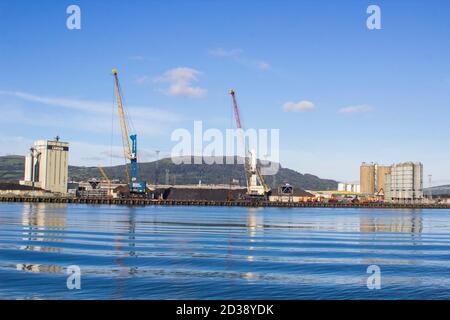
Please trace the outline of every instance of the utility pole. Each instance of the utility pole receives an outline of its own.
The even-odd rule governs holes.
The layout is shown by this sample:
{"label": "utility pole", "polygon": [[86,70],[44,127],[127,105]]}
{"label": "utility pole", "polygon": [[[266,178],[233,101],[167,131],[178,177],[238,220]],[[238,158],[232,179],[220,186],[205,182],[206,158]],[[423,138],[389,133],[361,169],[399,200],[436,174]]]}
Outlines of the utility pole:
{"label": "utility pole", "polygon": [[156,151],[156,170],[155,174],[156,176],[154,182],[155,180],[155,187],[156,189],[158,185],[159,169],[159,158],[160,150],[156,150],[155,153]]}
{"label": "utility pole", "polygon": [[432,174],[428,175],[428,185],[429,183],[428,194],[429,199],[431,202],[433,198],[432,195],[432,188],[431,190],[432,184],[432,175],[430,175]]}
{"label": "utility pole", "polygon": [[32,147],[30,148],[31,160],[31,176],[32,186],[32,190],[35,191],[35,165],[34,163],[35,151],[34,147]]}

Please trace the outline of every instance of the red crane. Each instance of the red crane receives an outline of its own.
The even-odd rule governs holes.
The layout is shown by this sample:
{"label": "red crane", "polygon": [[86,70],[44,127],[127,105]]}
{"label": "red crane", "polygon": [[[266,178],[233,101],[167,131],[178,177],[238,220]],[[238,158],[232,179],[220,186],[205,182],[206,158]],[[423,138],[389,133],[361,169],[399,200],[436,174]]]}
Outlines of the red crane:
{"label": "red crane", "polygon": [[[256,166],[256,155],[254,152],[249,154],[253,157],[255,157],[254,162],[255,160],[254,166],[251,165],[250,160],[248,156],[249,153],[245,141],[245,136],[241,131],[240,136],[242,145],[243,144],[245,155],[245,170],[247,186],[247,193],[250,195],[257,193],[259,196],[263,191],[266,196],[271,190],[265,182],[263,177],[260,172],[260,171]],[[237,128],[243,130],[239,112],[238,106],[235,95],[235,91],[231,88],[230,93],[232,98],[234,110],[234,114]],[[262,191],[259,189],[261,188],[257,186],[257,179],[264,190]]]}
{"label": "red crane", "polygon": [[237,126],[238,129],[242,129],[242,127],[240,117],[238,107],[235,95],[235,91],[232,89],[231,88],[230,93],[232,97],[234,109],[234,114]]}

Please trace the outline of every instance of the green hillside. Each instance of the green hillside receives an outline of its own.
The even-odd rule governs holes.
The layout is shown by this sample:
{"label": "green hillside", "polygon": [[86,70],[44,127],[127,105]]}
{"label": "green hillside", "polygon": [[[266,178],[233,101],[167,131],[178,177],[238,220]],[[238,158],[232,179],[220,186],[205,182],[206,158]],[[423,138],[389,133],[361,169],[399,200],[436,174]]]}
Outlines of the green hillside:
{"label": "green hillside", "polygon": [[17,181],[23,179],[24,171],[24,157],[20,156],[0,156],[0,181],[7,182],[13,181]]}
{"label": "green hillside", "polygon": [[[241,185],[245,184],[244,166],[236,164],[232,165],[224,164],[215,164],[211,165],[203,164],[184,164],[176,165],[169,159],[163,159],[156,162],[143,163],[139,164],[139,174],[142,179],[152,183],[156,181],[161,184],[196,184],[201,180],[203,184],[228,184],[233,179],[239,180]],[[280,168],[279,172],[273,176],[266,176],[267,183],[273,188],[283,183],[289,183],[295,187],[310,190],[329,190],[337,188],[337,182],[333,180],[321,179],[316,176],[308,174],[302,174],[290,169],[284,168]],[[0,181],[16,181],[23,179],[24,157],[18,156],[7,156],[5,157],[0,157]],[[89,167],[69,166],[69,178],[75,181],[86,180],[93,178],[102,179],[99,169],[96,167]],[[104,169],[110,179],[117,179],[125,182],[125,170],[123,164],[122,166],[106,167]]]}

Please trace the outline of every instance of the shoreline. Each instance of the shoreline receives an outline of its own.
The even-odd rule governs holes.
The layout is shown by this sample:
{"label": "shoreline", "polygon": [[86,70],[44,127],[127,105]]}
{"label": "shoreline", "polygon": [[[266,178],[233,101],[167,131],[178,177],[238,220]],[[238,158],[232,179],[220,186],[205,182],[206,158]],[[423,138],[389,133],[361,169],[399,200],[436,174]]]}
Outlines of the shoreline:
{"label": "shoreline", "polygon": [[258,201],[223,201],[201,200],[158,200],[150,199],[128,198],[82,198],[60,197],[32,197],[10,196],[0,196],[0,202],[38,203],[58,203],[81,204],[125,205],[132,206],[211,206],[234,207],[267,207],[290,208],[361,208],[384,209],[450,209],[450,205],[446,204],[391,204],[369,203],[351,204],[353,203],[325,203],[303,202],[280,202]]}

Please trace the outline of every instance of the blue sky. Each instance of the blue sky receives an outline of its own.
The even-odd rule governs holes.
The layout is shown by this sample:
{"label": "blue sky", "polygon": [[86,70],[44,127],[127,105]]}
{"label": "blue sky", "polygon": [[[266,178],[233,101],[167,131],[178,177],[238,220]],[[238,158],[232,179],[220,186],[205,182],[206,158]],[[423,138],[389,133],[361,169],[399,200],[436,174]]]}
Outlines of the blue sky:
{"label": "blue sky", "polygon": [[[108,155],[112,140],[114,153],[120,150],[117,122],[113,113],[114,92],[111,68],[118,68],[126,103],[138,133],[142,160],[154,160],[155,149],[167,156],[175,143],[170,141],[170,133],[177,128],[193,129],[193,120],[203,120],[205,128],[225,129],[232,126],[231,102],[228,90],[235,87],[245,128],[280,128],[281,164],[296,170],[342,181],[359,180],[359,163],[374,161],[386,164],[403,161],[423,161],[426,175],[432,174],[435,184],[450,183],[449,119],[450,109],[450,5],[447,1],[233,1],[113,1],[29,1],[5,0],[0,3],[0,106],[2,113],[0,124],[0,154],[25,154],[32,141],[58,135],[72,144],[70,164],[91,165],[124,162]],[[381,7],[382,30],[367,30],[367,8],[371,3]],[[81,30],[68,30],[66,9],[71,3],[81,7]],[[290,101],[294,107],[311,106],[307,111],[285,108]]]}

